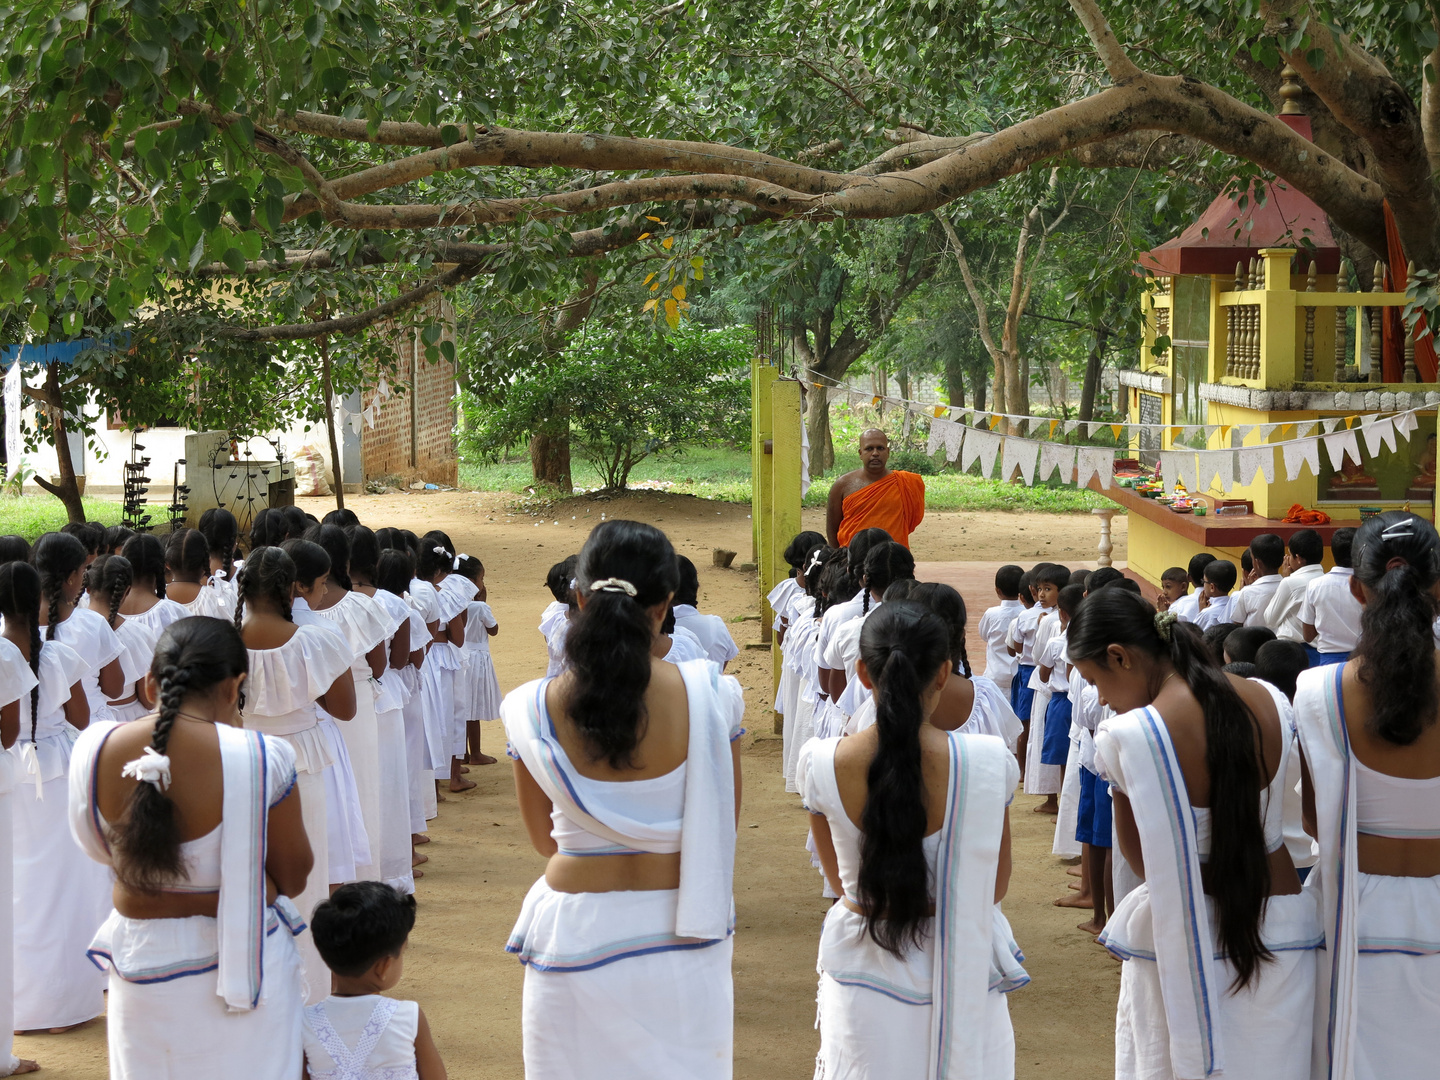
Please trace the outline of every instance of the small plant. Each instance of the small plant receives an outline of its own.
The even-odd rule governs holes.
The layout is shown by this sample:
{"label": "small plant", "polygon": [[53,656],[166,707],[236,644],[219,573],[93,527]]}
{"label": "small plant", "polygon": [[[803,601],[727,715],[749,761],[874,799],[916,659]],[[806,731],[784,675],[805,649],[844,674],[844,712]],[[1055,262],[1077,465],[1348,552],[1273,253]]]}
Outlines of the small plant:
{"label": "small plant", "polygon": [[10,466],[8,470],[0,471],[0,494],[16,499],[22,495],[24,484],[35,475],[35,470],[29,466],[25,458],[21,458]]}
{"label": "small plant", "polygon": [[933,458],[927,455],[922,450],[906,449],[892,450],[889,460],[890,469],[905,471],[925,476],[937,474],[939,470]]}

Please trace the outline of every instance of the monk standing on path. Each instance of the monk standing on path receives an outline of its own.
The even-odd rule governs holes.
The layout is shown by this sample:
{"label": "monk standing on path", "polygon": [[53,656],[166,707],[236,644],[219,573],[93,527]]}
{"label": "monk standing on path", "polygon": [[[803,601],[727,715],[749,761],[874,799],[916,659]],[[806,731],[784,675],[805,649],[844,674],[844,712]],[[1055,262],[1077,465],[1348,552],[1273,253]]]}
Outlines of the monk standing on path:
{"label": "monk standing on path", "polygon": [[829,491],[827,517],[827,535],[831,546],[845,547],[853,536],[862,529],[877,527],[884,529],[895,541],[908,547],[909,535],[923,520],[925,491],[924,480],[916,473],[888,469],[890,450],[886,433],[876,428],[861,433],[859,450],[862,467],[838,478]]}

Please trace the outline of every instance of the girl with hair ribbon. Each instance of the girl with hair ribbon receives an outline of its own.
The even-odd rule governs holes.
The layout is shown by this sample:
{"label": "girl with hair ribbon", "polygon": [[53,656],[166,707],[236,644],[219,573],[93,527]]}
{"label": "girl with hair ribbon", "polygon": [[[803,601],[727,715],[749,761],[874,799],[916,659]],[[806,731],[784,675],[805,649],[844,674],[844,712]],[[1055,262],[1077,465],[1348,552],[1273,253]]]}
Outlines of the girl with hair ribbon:
{"label": "girl with hair ribbon", "polygon": [[673,549],[663,533],[646,524],[616,520],[597,526],[582,549],[576,576],[580,609],[565,640],[569,666],[563,675],[527,683],[507,696],[502,706],[522,818],[547,870],[528,893],[507,947],[525,966],[522,1018],[525,1067],[528,1080],[592,1080],[621,1076],[637,1080],[729,1080],[733,1050],[732,937],[734,926],[732,883],[740,782],[738,746],[744,701],[738,682],[706,659],[672,664],[653,655],[652,645],[669,609],[679,576]]}
{"label": "girl with hair ribbon", "polygon": [[114,873],[114,910],[91,942],[88,955],[109,972],[107,1017],[110,1075],[115,1080],[201,1075],[219,1080],[264,1077],[298,1080],[301,1073],[302,964],[293,939],[303,926],[291,898],[302,894],[313,860],[296,783],[295,750],[284,738],[242,730],[239,710],[249,659],[240,633],[227,621],[193,616],[172,624],[161,635],[147,678],[160,705],[156,715],[129,723],[92,725],[77,743],[71,765],[69,815],[72,833],[87,855]]}

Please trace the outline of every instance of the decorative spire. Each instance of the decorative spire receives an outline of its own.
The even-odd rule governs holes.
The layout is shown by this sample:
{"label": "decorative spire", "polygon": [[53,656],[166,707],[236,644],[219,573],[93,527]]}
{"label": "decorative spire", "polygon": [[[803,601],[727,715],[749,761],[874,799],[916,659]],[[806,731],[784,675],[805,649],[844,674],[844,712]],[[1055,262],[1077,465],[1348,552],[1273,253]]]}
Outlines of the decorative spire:
{"label": "decorative spire", "polygon": [[1299,80],[1299,73],[1287,62],[1281,72],[1282,82],[1278,92],[1283,101],[1280,111],[1280,115],[1305,115],[1298,101],[1305,91]]}

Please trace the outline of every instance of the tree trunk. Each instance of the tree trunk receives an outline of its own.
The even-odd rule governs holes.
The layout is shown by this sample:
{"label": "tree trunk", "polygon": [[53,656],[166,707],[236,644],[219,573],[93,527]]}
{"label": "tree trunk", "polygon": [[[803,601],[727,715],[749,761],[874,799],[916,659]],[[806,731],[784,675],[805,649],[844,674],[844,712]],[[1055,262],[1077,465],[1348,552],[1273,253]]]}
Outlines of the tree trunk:
{"label": "tree trunk", "polygon": [[962,366],[958,358],[948,358],[945,363],[945,377],[948,401],[951,406],[963,408],[965,403],[965,391]]}
{"label": "tree trunk", "polygon": [[321,360],[322,392],[325,405],[326,425],[331,461],[337,509],[344,510],[343,475],[343,465],[339,449],[335,425],[335,398],[333,384],[333,374],[327,335],[319,338],[319,348]]}
{"label": "tree trunk", "polygon": [[533,476],[536,483],[550,485],[567,495],[573,493],[573,481],[571,471],[571,451],[568,426],[568,411],[563,416],[555,418],[552,428],[532,434],[529,447]]}
{"label": "tree trunk", "polygon": [[807,408],[807,424],[810,447],[810,472],[812,479],[822,476],[835,464],[835,452],[831,430],[828,392],[823,390],[810,393]]}
{"label": "tree trunk", "polygon": [[975,408],[980,411],[985,411],[987,406],[987,384],[986,380],[982,375],[973,380],[974,384],[974,390]]}
{"label": "tree trunk", "polygon": [[1088,357],[1082,387],[1082,393],[1078,416],[1079,421],[1086,422],[1093,420],[1103,363],[1109,332],[1109,328],[1101,327],[1096,329],[1095,342]]}
{"label": "tree trunk", "polygon": [[68,433],[63,410],[60,406],[61,395],[57,363],[47,365],[46,390],[52,404],[48,404],[44,410],[50,422],[56,450],[60,484],[53,484],[36,474],[35,481],[41,488],[60,499],[66,510],[69,524],[83,523],[86,519],[68,440]]}

